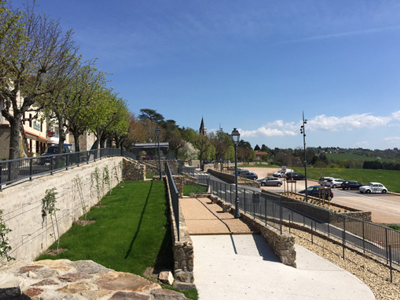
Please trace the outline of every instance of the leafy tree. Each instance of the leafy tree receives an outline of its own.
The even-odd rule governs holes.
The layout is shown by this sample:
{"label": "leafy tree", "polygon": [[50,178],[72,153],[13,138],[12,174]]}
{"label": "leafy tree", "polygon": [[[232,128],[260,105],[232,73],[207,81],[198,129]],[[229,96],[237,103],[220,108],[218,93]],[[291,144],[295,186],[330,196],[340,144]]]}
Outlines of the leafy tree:
{"label": "leafy tree", "polygon": [[10,144],[9,159],[19,158],[20,148],[20,127],[24,115],[35,103],[39,99],[58,89],[64,88],[65,80],[62,80],[73,71],[76,60],[76,55],[77,50],[72,39],[72,32],[63,33],[58,22],[54,21],[44,14],[35,14],[34,5],[27,7],[25,13],[9,11],[5,6],[6,1],[2,1],[0,11],[2,19],[0,43],[1,55],[0,65],[1,73],[0,96],[4,101],[4,107],[1,112],[10,125]]}
{"label": "leafy tree", "polygon": [[204,170],[204,159],[207,159],[207,152],[212,145],[211,144],[207,136],[203,136],[202,134],[197,134],[197,138],[195,140],[193,144],[195,147],[199,152],[199,157],[201,169]]}
{"label": "leafy tree", "polygon": [[164,123],[165,123],[164,118],[161,114],[157,113],[156,110],[150,109],[141,109],[140,112],[139,119],[143,121],[148,120],[152,121],[163,127]]}
{"label": "leafy tree", "polygon": [[142,123],[137,119],[133,113],[130,113],[128,119],[129,124],[127,136],[126,137],[123,144],[128,149],[133,146],[137,143],[145,142],[147,136],[146,131]]}
{"label": "leafy tree", "polygon": [[256,146],[254,148],[255,151],[260,151],[261,149],[257,143]]}

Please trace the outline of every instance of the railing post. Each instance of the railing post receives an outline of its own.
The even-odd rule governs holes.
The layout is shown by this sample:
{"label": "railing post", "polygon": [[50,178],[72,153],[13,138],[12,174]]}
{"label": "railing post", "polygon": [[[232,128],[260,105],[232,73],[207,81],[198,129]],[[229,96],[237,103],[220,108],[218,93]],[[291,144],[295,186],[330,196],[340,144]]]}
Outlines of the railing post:
{"label": "railing post", "polygon": [[343,224],[342,239],[343,255],[343,259],[345,259],[345,233],[346,219],[347,218],[343,217]]}
{"label": "railing post", "polygon": [[68,153],[66,156],[65,163],[66,170],[68,170],[69,157]]}
{"label": "railing post", "polygon": [[363,246],[363,252],[365,255],[365,223],[366,222],[362,221],[362,230]]}
{"label": "railing post", "polygon": [[280,233],[282,236],[282,228],[283,216],[283,212],[282,203],[279,203],[280,213]]}
{"label": "railing post", "polygon": [[390,280],[391,284],[393,282],[392,277],[392,256],[391,245],[389,245],[389,253],[390,269]]}
{"label": "railing post", "polygon": [[30,159],[29,166],[30,181],[32,181],[33,166],[33,159]]}
{"label": "railing post", "polygon": [[385,230],[385,246],[386,254],[387,264],[389,259],[389,258],[388,255],[389,257],[388,250],[389,252],[388,245],[388,231],[386,227]]}
{"label": "railing post", "polygon": [[50,168],[51,166],[50,170],[51,170],[50,174],[53,175],[53,158],[55,157],[51,156],[50,161]]}
{"label": "railing post", "polygon": [[2,162],[0,162],[0,191],[2,191],[2,174],[3,166]]}

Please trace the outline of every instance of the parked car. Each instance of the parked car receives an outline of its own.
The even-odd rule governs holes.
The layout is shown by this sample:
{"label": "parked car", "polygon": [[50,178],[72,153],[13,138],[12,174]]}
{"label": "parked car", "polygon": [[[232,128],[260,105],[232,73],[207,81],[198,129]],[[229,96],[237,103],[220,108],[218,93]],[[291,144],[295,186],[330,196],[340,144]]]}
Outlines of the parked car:
{"label": "parked car", "polygon": [[305,176],[297,172],[288,172],[290,173],[286,173],[286,179],[289,180],[304,180],[305,178]]}
{"label": "parked car", "polygon": [[261,186],[279,186],[279,187],[283,184],[281,179],[277,177],[266,177],[256,181],[260,182]]}
{"label": "parked car", "polygon": [[[57,155],[58,153],[58,145],[51,145],[53,146],[48,146],[46,150],[40,155],[42,156],[46,156]],[[62,154],[72,153],[72,144],[63,144]],[[44,158],[40,158],[38,163],[43,165],[46,164],[50,164],[51,160],[51,158],[50,157],[46,157]]]}
{"label": "parked car", "polygon": [[254,173],[247,170],[241,169],[242,170],[238,170],[238,176],[241,177],[242,177],[253,180],[258,179],[258,178],[257,174]]}
{"label": "parked car", "polygon": [[371,182],[366,185],[364,185],[360,187],[359,188],[360,193],[385,193],[387,192],[387,188],[382,184],[377,182]]}
{"label": "parked car", "polygon": [[330,179],[330,178],[323,181],[321,185],[333,188],[340,187],[341,187],[342,183],[345,180],[336,178]]}
{"label": "parked car", "polygon": [[[334,196],[332,191],[328,188],[324,186],[311,186],[307,188],[307,195],[317,197],[321,197],[322,199],[325,192],[325,199],[331,200]],[[299,193],[304,194],[305,194],[305,190],[301,190],[303,191],[299,191]]]}
{"label": "parked car", "polygon": [[290,169],[286,169],[285,173],[284,170],[280,170],[274,173],[273,174],[274,177],[284,177],[285,175],[286,174],[290,172],[294,172],[294,170]]}
{"label": "parked car", "polygon": [[358,182],[358,181],[349,180],[345,180],[344,182],[343,180],[341,187],[344,191],[345,189],[349,190],[354,189],[359,189],[363,184]]}
{"label": "parked car", "polygon": [[329,179],[331,180],[335,179],[332,177],[320,177],[320,180],[319,178],[318,183],[321,185],[325,185],[323,183]]}

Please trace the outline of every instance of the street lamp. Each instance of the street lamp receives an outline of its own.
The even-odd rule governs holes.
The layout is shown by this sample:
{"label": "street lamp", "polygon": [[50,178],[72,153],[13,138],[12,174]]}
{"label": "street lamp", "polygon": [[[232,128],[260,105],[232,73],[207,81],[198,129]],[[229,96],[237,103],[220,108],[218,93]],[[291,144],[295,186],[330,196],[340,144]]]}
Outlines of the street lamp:
{"label": "street lamp", "polygon": [[236,128],[235,127],[231,134],[231,138],[234,144],[235,154],[235,198],[235,218],[240,218],[239,206],[238,189],[238,179],[237,156],[237,146],[239,142],[240,136],[240,134]]}
{"label": "street lamp", "polygon": [[158,144],[158,151],[159,167],[159,172],[160,180],[162,180],[162,176],[161,163],[160,146],[160,131],[161,131],[159,127],[158,126],[155,130],[155,134]]}
{"label": "street lamp", "polygon": [[305,138],[306,134],[305,133],[305,124],[307,124],[307,120],[305,119],[304,118],[304,111],[303,114],[303,124],[300,129],[300,133],[303,134],[303,138],[304,152],[304,159],[305,177],[305,190],[306,202],[308,202],[307,182],[307,174],[306,163],[307,165],[306,156],[306,145]]}
{"label": "street lamp", "polygon": [[220,128],[220,171],[223,172],[223,164],[222,149],[222,133],[223,131],[221,127]]}

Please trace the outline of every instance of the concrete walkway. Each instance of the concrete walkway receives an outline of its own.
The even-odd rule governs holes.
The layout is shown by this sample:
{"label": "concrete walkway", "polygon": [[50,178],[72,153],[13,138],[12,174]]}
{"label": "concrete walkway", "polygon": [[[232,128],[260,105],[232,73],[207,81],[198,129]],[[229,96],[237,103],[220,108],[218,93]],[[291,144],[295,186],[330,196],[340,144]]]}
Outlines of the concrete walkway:
{"label": "concrete walkway", "polygon": [[185,220],[194,245],[194,277],[200,300],[239,299],[353,299],[371,300],[375,298],[371,290],[355,276],[300,246],[296,244],[297,260],[297,268],[290,267],[282,264],[262,237],[257,234],[242,221],[233,217],[230,213],[223,212],[221,207],[213,203],[207,198],[182,198],[180,203]]}

